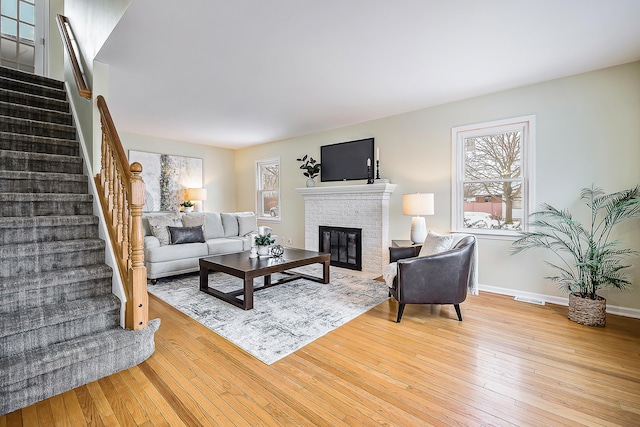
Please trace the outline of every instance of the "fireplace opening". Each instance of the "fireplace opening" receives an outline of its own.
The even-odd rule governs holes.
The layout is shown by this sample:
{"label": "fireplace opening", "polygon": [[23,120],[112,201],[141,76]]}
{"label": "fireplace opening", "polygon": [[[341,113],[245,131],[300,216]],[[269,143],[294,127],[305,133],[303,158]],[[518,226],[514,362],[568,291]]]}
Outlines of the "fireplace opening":
{"label": "fireplace opening", "polygon": [[362,229],[356,228],[335,227],[327,226],[319,226],[319,252],[330,253],[330,265],[340,267],[361,271],[362,269]]}

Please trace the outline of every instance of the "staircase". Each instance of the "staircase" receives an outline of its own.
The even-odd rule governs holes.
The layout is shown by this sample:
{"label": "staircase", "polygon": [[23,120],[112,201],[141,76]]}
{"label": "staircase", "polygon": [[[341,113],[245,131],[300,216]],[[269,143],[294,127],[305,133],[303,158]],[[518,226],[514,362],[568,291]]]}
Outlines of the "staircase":
{"label": "staircase", "polygon": [[0,415],[13,411],[140,363],[154,352],[154,333],[159,325],[159,320],[151,321],[146,329],[137,331],[125,330],[120,327],[120,301],[111,291],[112,271],[105,263],[105,242],[98,237],[98,219],[93,214],[92,197],[88,192],[88,177],[84,175],[75,129],[62,82],[0,67]]}

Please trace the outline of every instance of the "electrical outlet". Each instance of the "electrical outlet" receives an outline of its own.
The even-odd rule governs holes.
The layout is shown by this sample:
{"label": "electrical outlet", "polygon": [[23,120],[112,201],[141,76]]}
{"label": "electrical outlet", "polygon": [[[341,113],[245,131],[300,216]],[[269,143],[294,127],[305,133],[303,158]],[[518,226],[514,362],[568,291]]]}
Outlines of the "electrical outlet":
{"label": "electrical outlet", "polygon": [[293,243],[293,239],[291,238],[289,238],[287,243],[290,245]]}

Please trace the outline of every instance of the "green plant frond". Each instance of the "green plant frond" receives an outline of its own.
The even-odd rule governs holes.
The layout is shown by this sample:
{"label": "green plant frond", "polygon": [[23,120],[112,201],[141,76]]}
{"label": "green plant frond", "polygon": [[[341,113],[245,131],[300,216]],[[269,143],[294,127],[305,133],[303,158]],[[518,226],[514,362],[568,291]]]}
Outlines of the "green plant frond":
{"label": "green plant frond", "polygon": [[598,199],[605,194],[604,190],[598,187],[594,187],[592,183],[592,187],[582,188],[580,191],[580,200],[586,205],[592,209],[599,209],[595,206],[602,202],[598,201]]}

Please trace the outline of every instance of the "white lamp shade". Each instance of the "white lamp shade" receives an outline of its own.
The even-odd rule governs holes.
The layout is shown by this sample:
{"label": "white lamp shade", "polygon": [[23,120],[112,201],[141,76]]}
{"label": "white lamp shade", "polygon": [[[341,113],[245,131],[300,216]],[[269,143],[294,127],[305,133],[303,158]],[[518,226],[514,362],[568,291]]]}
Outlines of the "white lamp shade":
{"label": "white lamp shade", "polygon": [[412,194],[407,194],[403,195],[402,204],[404,215],[413,215],[417,216],[422,215],[434,215],[434,193],[414,193]]}
{"label": "white lamp shade", "polygon": [[202,201],[207,200],[207,190],[203,188],[188,188],[187,190],[186,199],[189,200],[195,200]]}

